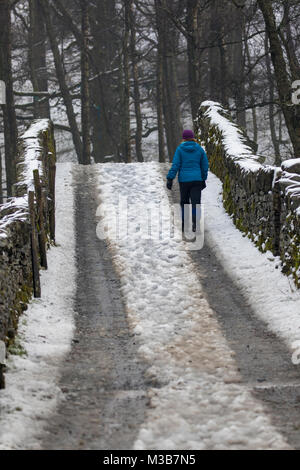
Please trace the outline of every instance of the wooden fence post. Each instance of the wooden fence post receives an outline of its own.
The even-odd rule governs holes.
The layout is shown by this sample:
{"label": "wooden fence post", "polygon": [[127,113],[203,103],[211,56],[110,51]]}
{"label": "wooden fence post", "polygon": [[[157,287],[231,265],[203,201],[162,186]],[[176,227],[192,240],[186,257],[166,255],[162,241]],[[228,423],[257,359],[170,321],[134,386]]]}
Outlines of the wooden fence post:
{"label": "wooden fence post", "polygon": [[39,271],[39,263],[38,242],[36,232],[35,208],[34,205],[34,192],[29,190],[28,197],[29,209],[31,228],[31,246],[32,260],[33,280],[34,298],[40,298],[41,296],[40,276]]}
{"label": "wooden fence post", "polygon": [[50,158],[49,169],[49,194],[50,198],[49,217],[49,221],[50,237],[55,243],[55,191],[56,169],[56,165],[55,160],[53,154]]}
{"label": "wooden fence post", "polygon": [[46,248],[47,240],[44,221],[44,203],[43,199],[42,188],[38,169],[33,171],[35,189],[36,199],[38,211],[37,210],[38,216],[38,236],[40,255],[41,262],[41,266],[46,269],[48,268],[47,261],[47,250]]}
{"label": "wooden fence post", "polygon": [[5,382],[4,373],[6,362],[6,347],[4,342],[2,341],[0,341],[0,390],[5,388]]}

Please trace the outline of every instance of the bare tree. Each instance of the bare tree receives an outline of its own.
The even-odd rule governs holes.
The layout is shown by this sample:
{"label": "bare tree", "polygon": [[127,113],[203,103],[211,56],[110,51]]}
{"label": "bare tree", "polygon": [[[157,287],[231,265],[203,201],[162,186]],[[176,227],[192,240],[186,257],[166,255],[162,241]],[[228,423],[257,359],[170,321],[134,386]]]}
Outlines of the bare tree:
{"label": "bare tree", "polygon": [[165,0],[159,0],[155,4],[157,10],[156,15],[159,53],[158,60],[162,60],[162,75],[159,80],[162,80],[163,106],[165,129],[169,158],[172,159],[176,149],[180,140],[181,127],[177,78],[176,63],[176,54],[178,46],[178,31],[169,17],[168,12],[171,12],[172,15],[176,15],[175,10],[177,6],[177,1],[176,3]]}
{"label": "bare tree", "polygon": [[[192,118],[196,117],[200,103],[205,99],[217,100],[230,108],[239,124],[245,127],[252,118],[255,140],[259,140],[273,157],[275,148],[276,164],[290,153],[292,141],[295,156],[299,155],[299,107],[291,104],[291,84],[299,75],[300,18],[299,3],[295,0],[217,0],[103,0],[77,1],[57,0],[21,0],[11,2],[14,17],[12,39],[14,71],[13,78],[16,90],[28,80],[32,81],[34,93],[24,95],[34,97],[33,103],[25,103],[16,98],[17,119],[21,127],[34,117],[49,116],[49,108],[67,115],[68,123],[59,123],[58,128],[71,132],[80,163],[90,162],[91,152],[96,162],[104,162],[107,155],[122,156],[122,161],[143,161],[142,142],[150,133],[158,130],[158,152],[160,161],[164,161],[166,148],[170,159],[180,139],[182,118],[191,110]],[[78,105],[81,99],[81,113],[75,114],[75,99]],[[54,54],[54,67],[51,60],[46,61],[50,49]],[[40,7],[48,12],[44,20],[41,16]],[[265,30],[271,47],[265,47]],[[48,93],[49,84],[56,92]],[[50,41],[46,40],[45,29]]]}
{"label": "bare tree", "polygon": [[[165,153],[164,125],[163,108],[163,51],[162,42],[158,39],[157,50],[157,54],[156,85],[156,105],[157,111],[158,133],[159,159],[160,162],[165,162],[166,158]],[[158,31],[160,27],[160,16],[161,0],[155,0],[156,20],[156,27]]]}
{"label": "bare tree", "polygon": [[[30,14],[29,46],[29,59],[32,83],[34,92],[48,92],[48,81],[47,74],[48,74],[46,58],[46,30],[41,8],[40,0],[29,0]],[[34,96],[34,118],[50,118],[50,112],[49,99],[45,97]]]}
{"label": "bare tree", "polygon": [[122,55],[123,59],[122,63],[123,69],[123,87],[121,83],[119,87],[123,88],[121,95],[122,97],[122,107],[123,111],[121,119],[122,119],[122,130],[121,139],[122,157],[126,163],[130,163],[132,159],[131,148],[130,119],[130,80],[129,57],[129,53],[130,45],[129,47],[130,29],[130,13],[132,6],[132,0],[123,0],[124,6],[124,25],[123,46]]}
{"label": "bare tree", "polygon": [[82,32],[81,55],[81,103],[82,113],[81,117],[82,125],[82,163],[86,165],[91,164],[91,147],[90,130],[91,126],[90,113],[90,86],[89,81],[90,75],[89,52],[89,4],[84,0],[80,0],[82,20]]}
{"label": "bare tree", "polygon": [[16,166],[17,140],[18,136],[14,103],[12,71],[11,56],[11,19],[10,0],[0,0],[0,80],[4,81],[6,88],[6,104],[2,105],[4,122],[5,150],[6,182],[8,196],[12,196],[13,185],[16,180]]}
{"label": "bare tree", "polygon": [[189,90],[192,114],[193,120],[195,120],[203,97],[203,91],[201,85],[201,75],[202,71],[201,66],[201,59],[199,39],[199,22],[200,0],[187,0],[186,23],[187,48],[189,80]]}
{"label": "bare tree", "polygon": [[269,109],[269,117],[271,136],[274,149],[275,153],[275,165],[280,167],[281,163],[280,150],[279,141],[276,134],[275,113],[275,104],[274,106],[275,99],[275,95],[274,78],[272,72],[271,60],[269,52],[269,44],[268,35],[266,34],[265,42],[266,58],[266,68],[268,77],[269,85],[269,96],[270,100]]}
{"label": "bare tree", "polygon": [[57,77],[66,108],[68,118],[70,127],[72,133],[73,141],[79,163],[83,163],[82,148],[82,144],[80,134],[73,107],[72,99],[66,80],[65,73],[62,62],[62,58],[59,49],[57,41],[53,27],[51,19],[51,11],[50,7],[49,0],[43,0],[43,3],[41,4],[43,12],[48,35],[54,60]]}
{"label": "bare tree", "polygon": [[3,202],[3,194],[2,177],[2,158],[1,149],[0,151],[0,204],[4,203]]}
{"label": "bare tree", "polygon": [[291,100],[292,86],[284,56],[284,52],[277,26],[274,12],[272,2],[271,0],[258,0],[258,3],[263,15],[270,44],[271,57],[274,68],[275,77],[278,91],[281,109],[284,115],[286,124],[292,144],[295,158],[300,156],[300,106],[292,105]]}
{"label": "bare tree", "polygon": [[224,27],[228,27],[232,30],[228,38],[233,42],[228,49],[232,51],[232,71],[231,80],[232,96],[235,101],[237,110],[237,122],[241,127],[246,128],[245,96],[245,58],[244,47],[245,25],[245,15],[244,11],[246,0],[240,0],[238,4],[233,4],[231,8],[227,10],[230,15],[231,21],[231,28],[228,24]]}
{"label": "bare tree", "polygon": [[137,162],[143,162],[142,145],[142,135],[143,127],[141,109],[141,98],[139,84],[138,61],[138,55],[136,43],[137,36],[136,31],[136,16],[133,2],[132,1],[129,13],[130,29],[130,50],[132,66],[133,86],[133,93],[135,110],[136,122],[136,133],[135,135],[136,151]]}

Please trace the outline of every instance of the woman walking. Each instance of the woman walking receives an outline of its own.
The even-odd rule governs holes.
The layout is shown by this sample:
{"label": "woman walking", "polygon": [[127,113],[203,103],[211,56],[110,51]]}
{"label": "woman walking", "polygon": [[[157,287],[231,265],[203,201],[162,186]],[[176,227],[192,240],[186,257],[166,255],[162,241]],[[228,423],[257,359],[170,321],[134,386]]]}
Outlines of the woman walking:
{"label": "woman walking", "polygon": [[182,214],[182,231],[184,231],[184,224],[185,220],[184,207],[186,205],[192,204],[192,228],[193,232],[196,232],[197,222],[197,211],[197,206],[200,207],[201,201],[201,192],[206,187],[206,183],[209,165],[206,153],[202,147],[196,142],[194,132],[191,130],[185,130],[182,135],[183,141],[177,148],[174,157],[171,168],[167,176],[167,187],[170,191],[172,188],[173,182],[178,172],[178,178],[180,187]]}

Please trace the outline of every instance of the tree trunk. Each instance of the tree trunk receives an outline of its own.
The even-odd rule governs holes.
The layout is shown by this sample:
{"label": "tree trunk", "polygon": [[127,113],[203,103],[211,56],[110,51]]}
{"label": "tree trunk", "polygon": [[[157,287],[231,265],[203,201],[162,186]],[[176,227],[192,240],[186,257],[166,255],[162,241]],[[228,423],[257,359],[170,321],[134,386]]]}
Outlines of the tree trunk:
{"label": "tree trunk", "polygon": [[11,21],[10,4],[9,0],[0,0],[0,80],[6,84],[6,104],[2,105],[4,120],[5,156],[7,195],[12,197],[12,189],[16,179],[16,166],[17,140],[18,136],[17,131],[16,117],[14,105],[13,85],[11,61]]}
{"label": "tree trunk", "polygon": [[51,12],[49,4],[49,0],[43,0],[42,6],[47,32],[49,38],[53,56],[54,58],[56,72],[64,102],[73,139],[73,141],[79,163],[83,163],[82,152],[82,146],[80,134],[77,123],[73,107],[72,98],[70,93],[66,82],[65,73],[56,38],[55,33],[52,26],[51,17]]}
{"label": "tree trunk", "polygon": [[0,151],[0,204],[4,203],[3,202],[3,194],[2,177],[2,158],[1,149]]}
{"label": "tree trunk", "polygon": [[134,12],[134,4],[135,3],[131,2],[130,15],[130,27],[131,31],[130,40],[130,47],[132,66],[132,71],[134,86],[134,101],[136,121],[136,133],[135,137],[136,149],[136,156],[138,162],[143,162],[142,145],[142,135],[143,127],[142,122],[141,105],[141,101],[139,85],[138,62],[138,56],[136,48],[136,20]]}
{"label": "tree trunk", "polygon": [[240,7],[233,6],[233,11],[234,25],[232,37],[234,44],[231,46],[233,50],[233,76],[234,98],[237,110],[237,121],[238,125],[246,129],[245,93],[245,78],[244,73],[245,59],[243,47],[244,32],[245,26],[243,7],[246,2],[239,2]]}
{"label": "tree trunk", "polygon": [[279,143],[282,143],[283,141],[283,115],[281,111],[279,113],[279,128],[278,139]]}
{"label": "tree trunk", "polygon": [[[156,95],[157,114],[158,132],[159,156],[159,162],[163,163],[166,161],[165,148],[164,127],[163,104],[163,54],[162,43],[158,34],[157,54],[157,58]],[[160,27],[161,16],[160,18],[160,0],[155,0],[156,22],[156,27],[158,31]]]}
{"label": "tree trunk", "polygon": [[156,16],[156,21],[158,48],[158,79],[157,88],[159,101],[157,109],[159,122],[158,121],[159,135],[159,146],[161,158],[164,153],[164,133],[165,131],[168,150],[169,160],[172,156],[172,143],[171,122],[169,110],[168,106],[169,102],[167,98],[167,86],[166,82],[168,78],[168,66],[167,61],[168,61],[166,49],[167,45],[167,19],[166,14],[163,8],[163,0],[155,0]]}
{"label": "tree trunk", "polygon": [[157,63],[157,111],[158,133],[159,155],[159,162],[163,163],[166,161],[165,148],[164,124],[163,109],[163,64],[162,57],[160,52],[158,52]]}
{"label": "tree trunk", "polygon": [[[119,67],[120,64],[115,61],[119,57],[120,41],[115,35],[115,31],[118,27],[115,0],[103,0],[94,4],[93,15],[90,20],[91,26],[91,33],[93,40],[94,46],[91,52],[93,71],[98,75],[97,79],[92,81],[90,86],[91,92],[92,141],[94,158],[97,163],[103,162],[106,156],[117,154],[118,144],[120,143],[121,127],[121,113],[120,92],[118,84],[118,72],[106,74],[106,72]],[[111,27],[107,28],[108,23]]]}
{"label": "tree trunk", "polygon": [[[29,59],[31,75],[31,80],[34,92],[48,92],[48,88],[46,54],[46,32],[45,25],[41,9],[40,0],[29,0],[30,12],[30,20],[29,43]],[[50,111],[49,100],[45,98],[34,97],[34,115],[35,119],[40,118],[50,118]]]}
{"label": "tree trunk", "polygon": [[165,128],[169,158],[172,161],[176,149],[179,143],[182,129],[180,121],[180,112],[176,65],[176,53],[178,41],[178,33],[171,20],[170,20],[166,11],[172,11],[174,4],[168,0],[159,0],[155,2],[159,53],[162,58],[162,79],[163,101],[163,108]]}
{"label": "tree trunk", "polygon": [[210,99],[214,101],[221,102],[222,100],[221,93],[220,80],[221,82],[220,75],[221,66],[220,61],[220,55],[219,38],[221,24],[220,23],[219,0],[212,0],[210,3],[210,20],[209,49],[209,66]]}
{"label": "tree trunk", "polygon": [[[164,88],[165,100],[165,121],[168,128],[167,137],[169,134],[168,145],[168,149],[171,162],[172,161],[175,151],[181,140],[182,128],[180,120],[180,113],[179,98],[177,77],[176,64],[176,56],[174,47],[177,43],[170,31],[169,39],[169,46],[173,46],[171,51],[171,47],[166,51],[168,56],[164,59],[165,71]],[[173,45],[170,41],[172,36],[173,38]]]}
{"label": "tree trunk", "polygon": [[124,0],[124,24],[125,26],[123,42],[123,78],[124,82],[123,91],[123,103],[122,107],[123,111],[122,128],[122,157],[126,163],[131,163],[132,159],[131,150],[130,121],[130,84],[129,61],[129,46],[130,24],[130,13],[132,2],[132,0]]}
{"label": "tree trunk", "polygon": [[[230,106],[229,105],[228,96],[227,83],[228,85],[227,70],[227,65],[226,48],[224,42],[222,38],[221,37],[219,41],[220,63],[220,71],[222,72],[222,76],[220,79],[219,83],[221,99],[221,103],[226,107]],[[241,83],[239,83],[239,87],[243,87]],[[238,117],[239,115],[239,110],[238,112]]]}
{"label": "tree trunk", "polygon": [[199,8],[200,10],[199,0],[187,0],[186,29],[187,27],[187,42],[188,64],[188,71],[189,91],[193,121],[195,121],[203,95],[201,87],[201,79],[200,56],[199,43],[198,26],[199,28],[198,20]]}
{"label": "tree trunk", "polygon": [[283,21],[284,23],[284,27],[286,34],[285,38],[281,36],[284,41],[284,45],[289,63],[292,79],[294,81],[298,80],[300,76],[300,66],[299,61],[297,57],[293,36],[291,29],[290,20],[290,4],[287,0],[284,3],[284,17]]}
{"label": "tree trunk", "polygon": [[246,57],[249,70],[248,76],[249,78],[250,104],[251,102],[252,110],[253,134],[253,140],[256,144],[258,140],[258,128],[257,117],[257,113],[255,105],[254,88],[255,83],[252,71],[252,66],[249,48],[247,43],[246,42],[245,49],[245,55]]}
{"label": "tree trunk", "polygon": [[272,63],[273,63],[280,103],[281,107],[292,144],[295,158],[300,158],[300,105],[291,105],[291,97],[292,89],[284,57],[283,50],[280,39],[271,0],[258,0],[258,4],[262,12],[266,26],[266,30],[269,38]]}
{"label": "tree trunk", "polygon": [[81,85],[82,127],[82,162],[85,166],[91,164],[91,148],[90,129],[91,125],[90,118],[90,90],[89,79],[90,75],[89,58],[89,20],[89,6],[87,0],[81,0],[82,28],[81,60]]}
{"label": "tree trunk", "polygon": [[269,117],[271,136],[274,149],[275,153],[275,166],[281,166],[280,148],[276,133],[275,118],[274,119],[275,111],[274,102],[275,96],[274,83],[274,79],[272,73],[270,56],[269,55],[269,44],[268,37],[266,34],[265,41],[266,63],[266,67],[269,85],[269,98],[270,102],[269,107]]}

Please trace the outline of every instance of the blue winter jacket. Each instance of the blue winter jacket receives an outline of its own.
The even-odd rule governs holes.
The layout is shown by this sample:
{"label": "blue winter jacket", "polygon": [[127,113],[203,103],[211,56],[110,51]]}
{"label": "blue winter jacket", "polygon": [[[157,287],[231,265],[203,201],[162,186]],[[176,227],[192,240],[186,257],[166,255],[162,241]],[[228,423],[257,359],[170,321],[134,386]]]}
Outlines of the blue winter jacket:
{"label": "blue winter jacket", "polygon": [[167,176],[167,179],[174,179],[179,171],[178,178],[179,182],[206,181],[207,179],[209,165],[206,153],[200,145],[194,141],[186,141],[177,147],[173,160],[171,168]]}

